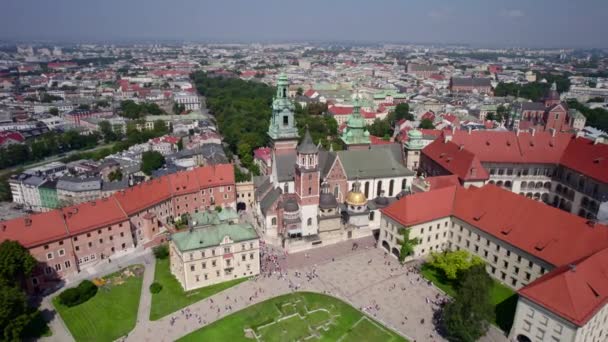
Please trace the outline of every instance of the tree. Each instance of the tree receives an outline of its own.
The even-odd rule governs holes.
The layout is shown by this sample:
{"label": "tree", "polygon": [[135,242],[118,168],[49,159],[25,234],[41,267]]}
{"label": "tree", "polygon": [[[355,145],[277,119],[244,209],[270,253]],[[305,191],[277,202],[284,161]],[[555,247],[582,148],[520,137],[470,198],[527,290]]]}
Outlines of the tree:
{"label": "tree", "polygon": [[429,262],[429,265],[441,271],[446,278],[450,280],[454,280],[458,278],[459,273],[478,265],[485,265],[484,261],[478,256],[469,253],[465,250],[459,250],[457,251],[449,251],[438,253],[431,253],[431,257]]}
{"label": "tree", "polygon": [[399,233],[402,237],[400,243],[401,247],[400,249],[399,258],[400,262],[404,262],[405,258],[410,255],[414,254],[414,247],[420,243],[420,239],[416,238],[410,238],[410,230],[405,228],[400,228]]}
{"label": "tree", "polygon": [[49,108],[49,113],[54,116],[58,116],[59,115],[59,111],[58,108],[54,107],[50,107],[52,108]]}
{"label": "tree", "polygon": [[104,120],[98,123],[99,127],[105,142],[107,143],[118,140],[118,136],[114,131],[112,126],[110,122],[106,120]]}
{"label": "tree", "polygon": [[120,181],[123,179],[123,175],[121,169],[116,169],[108,174],[108,179],[111,181]]}
{"label": "tree", "polygon": [[422,120],[419,125],[419,128],[424,129],[434,129],[435,127],[431,119],[426,118]]}
{"label": "tree", "polygon": [[10,284],[16,284],[31,273],[37,263],[35,259],[31,255],[27,249],[26,249],[16,241],[6,240],[0,243],[0,280]]}
{"label": "tree", "polygon": [[0,321],[1,339],[7,341],[18,341],[25,331],[25,327],[32,321],[37,313],[37,310],[29,309],[25,293],[19,287],[33,270],[37,262],[31,255],[28,250],[15,241],[5,240],[0,245]]}
{"label": "tree", "polygon": [[86,111],[90,110],[90,105],[86,104],[80,104],[78,107],[79,110],[84,110]]}
{"label": "tree", "polygon": [[390,135],[391,131],[391,127],[389,122],[388,122],[387,118],[383,119],[375,119],[373,123],[367,127],[368,130],[371,135],[379,137],[383,137],[387,135],[391,136]]}
{"label": "tree", "polygon": [[301,96],[303,95],[304,91],[302,87],[298,87],[296,93],[296,95]]}
{"label": "tree", "polygon": [[409,111],[409,105],[406,103],[399,103],[395,108],[394,112],[393,110],[394,115],[393,119],[395,123],[396,122],[402,119],[412,121],[415,119],[413,113],[412,115]]}
{"label": "tree", "polygon": [[486,271],[484,265],[476,265],[461,274],[454,299],[444,307],[441,317],[441,324],[446,332],[448,340],[452,341],[467,342],[472,342],[476,341],[487,332],[488,326],[493,314],[493,310],[490,300],[490,291],[492,284],[492,280]]}
{"label": "tree", "polygon": [[174,114],[178,115],[184,112],[185,110],[185,105],[183,104],[178,104],[177,102],[173,104],[173,108],[172,109]]}
{"label": "tree", "polygon": [[168,129],[166,124],[165,121],[161,120],[156,120],[155,122],[154,120],[153,131],[159,135],[163,135],[169,133],[169,129]]}
{"label": "tree", "polygon": [[141,169],[143,173],[147,175],[151,175],[153,171],[158,169],[162,167],[165,163],[165,159],[163,155],[159,152],[155,151],[147,151],[142,154],[142,160]]}

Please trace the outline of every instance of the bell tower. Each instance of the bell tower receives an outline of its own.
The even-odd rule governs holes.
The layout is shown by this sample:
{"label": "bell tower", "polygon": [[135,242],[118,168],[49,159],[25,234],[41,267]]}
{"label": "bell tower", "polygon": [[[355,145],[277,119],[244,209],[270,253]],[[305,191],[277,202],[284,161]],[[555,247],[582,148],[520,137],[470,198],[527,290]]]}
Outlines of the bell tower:
{"label": "bell tower", "polygon": [[295,150],[298,140],[298,132],[296,127],[294,114],[295,106],[288,98],[288,89],[289,83],[286,74],[280,74],[277,81],[277,90],[272,105],[272,115],[268,132],[274,152],[278,154]]}
{"label": "bell tower", "polygon": [[301,208],[301,223],[303,236],[318,234],[318,216],[320,177],[318,162],[319,149],[314,144],[308,130],[307,130],[303,140],[297,148],[297,154],[295,176],[295,190],[298,202]]}

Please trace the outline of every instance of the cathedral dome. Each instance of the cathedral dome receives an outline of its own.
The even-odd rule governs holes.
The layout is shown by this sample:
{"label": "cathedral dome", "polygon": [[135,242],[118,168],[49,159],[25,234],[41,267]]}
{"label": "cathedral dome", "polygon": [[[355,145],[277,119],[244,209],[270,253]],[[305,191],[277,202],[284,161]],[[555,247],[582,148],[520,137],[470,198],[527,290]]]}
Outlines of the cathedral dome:
{"label": "cathedral dome", "polygon": [[319,207],[324,208],[334,208],[338,206],[337,201],[333,194],[329,193],[322,193],[320,194],[319,203]]}
{"label": "cathedral dome", "polygon": [[364,194],[360,192],[358,192],[350,191],[347,195],[345,201],[348,204],[354,206],[361,206],[366,204],[367,200]]}

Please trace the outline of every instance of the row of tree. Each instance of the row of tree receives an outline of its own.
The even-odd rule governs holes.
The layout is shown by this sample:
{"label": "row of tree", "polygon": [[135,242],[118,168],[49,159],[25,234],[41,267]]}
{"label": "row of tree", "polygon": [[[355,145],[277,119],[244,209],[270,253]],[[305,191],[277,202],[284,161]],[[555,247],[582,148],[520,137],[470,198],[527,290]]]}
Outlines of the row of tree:
{"label": "row of tree", "polygon": [[604,131],[604,132],[608,132],[608,111],[600,107],[592,109],[583,104],[579,103],[578,101],[573,99],[568,101],[567,102],[569,108],[575,109],[580,111],[586,118],[586,124],[588,125]]}
{"label": "row of tree", "polygon": [[38,161],[50,156],[74,150],[92,148],[96,146],[100,137],[99,134],[81,135],[75,131],[68,131],[64,133],[48,132],[39,137],[24,144],[12,144],[4,148],[0,148],[0,168],[5,168],[29,162]]}
{"label": "row of tree", "polygon": [[389,113],[386,118],[382,119],[376,119],[372,124],[368,126],[368,130],[371,135],[383,138],[388,140],[392,134],[396,123],[397,122],[403,119],[412,121],[415,120],[414,115],[409,112],[409,105],[406,103],[401,103],[396,106],[394,110]]}
{"label": "row of tree", "polygon": [[132,100],[126,100],[121,102],[120,106],[120,110],[119,114],[124,117],[131,119],[138,119],[143,118],[148,115],[162,115],[167,114],[155,103],[137,103]]}

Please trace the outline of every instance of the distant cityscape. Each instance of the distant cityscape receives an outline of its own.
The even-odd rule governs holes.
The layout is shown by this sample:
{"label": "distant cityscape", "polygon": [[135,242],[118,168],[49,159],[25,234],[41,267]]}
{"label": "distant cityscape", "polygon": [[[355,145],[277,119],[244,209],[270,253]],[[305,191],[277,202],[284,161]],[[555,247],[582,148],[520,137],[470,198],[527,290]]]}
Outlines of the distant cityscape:
{"label": "distant cityscape", "polygon": [[[6,245],[14,241],[36,261],[28,272],[20,271],[18,285],[28,296],[45,298],[36,310],[62,310],[55,301],[87,278],[98,283],[107,274],[144,264],[143,283],[142,305],[151,306],[173,286],[182,298],[164,299],[171,319],[139,321],[128,330],[112,332],[112,339],[146,340],[162,330],[163,341],[206,334],[207,324],[233,312],[231,305],[249,307],[261,296],[296,294],[301,290],[328,294],[356,308],[362,319],[393,337],[422,341],[604,341],[608,329],[608,49],[475,48],[459,45],[321,43],[148,43],[2,43],[0,49],[0,240]],[[53,335],[35,338],[92,340],[76,331],[62,312],[47,321]],[[477,291],[504,292],[505,299],[473,306],[465,286],[481,286]],[[473,319],[458,330],[448,322],[486,304],[493,316]],[[332,323],[321,323],[285,340],[325,336]],[[282,318],[269,318],[265,323],[246,328],[246,335],[264,341],[265,325],[279,324]],[[202,297],[185,299],[193,291],[207,291],[217,302],[227,290],[223,306]],[[352,287],[329,286],[333,271]],[[165,272],[173,285],[161,282],[157,272]],[[340,273],[355,264],[362,270]],[[441,257],[466,259],[441,263]],[[462,299],[464,312],[453,314]],[[419,306],[398,311],[419,299]],[[450,277],[449,268],[464,267]],[[165,289],[152,292],[153,283]],[[345,331],[341,339],[355,339]],[[156,270],[148,264],[156,257]],[[185,323],[183,332],[173,327]]]}

